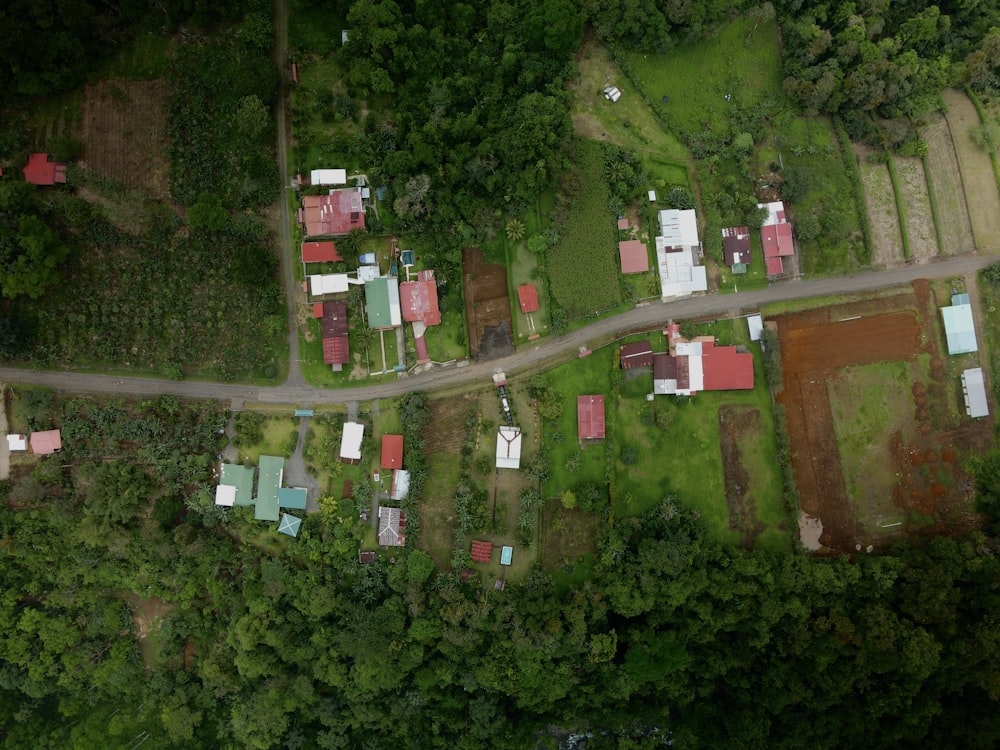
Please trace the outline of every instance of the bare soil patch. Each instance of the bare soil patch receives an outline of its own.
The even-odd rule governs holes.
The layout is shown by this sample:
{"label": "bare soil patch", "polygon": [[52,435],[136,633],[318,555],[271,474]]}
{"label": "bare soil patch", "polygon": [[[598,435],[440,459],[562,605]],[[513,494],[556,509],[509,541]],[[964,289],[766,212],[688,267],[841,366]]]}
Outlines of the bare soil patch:
{"label": "bare soil patch", "polygon": [[921,262],[938,256],[937,241],[925,174],[922,160],[911,157],[893,157],[896,167],[901,198],[905,211],[905,224],[910,246],[911,258]]}
{"label": "bare soil patch", "polygon": [[429,402],[431,415],[422,432],[425,442],[425,450],[426,454],[443,453],[449,453],[458,455],[464,442],[465,432],[464,422],[468,413],[470,400],[467,396],[458,399],[448,398],[433,400]]}
{"label": "bare soil patch", "polygon": [[513,353],[513,338],[512,319],[506,268],[502,265],[488,263],[479,248],[463,248],[463,281],[471,357],[478,360],[500,357]]}
{"label": "bare soil patch", "polygon": [[871,163],[866,160],[871,150],[860,144],[855,144],[854,148],[858,159],[873,242],[873,265],[877,267],[890,267],[901,264],[904,260],[900,224],[895,202],[895,196],[887,165],[880,163]]}
{"label": "bare soil patch", "polygon": [[741,446],[748,435],[756,434],[760,427],[760,412],[752,407],[732,405],[721,406],[718,412],[718,420],[724,476],[725,496],[729,514],[729,528],[739,533],[741,546],[748,549],[752,547],[754,541],[764,528],[763,524],[756,520],[755,500],[751,493],[751,477],[741,462]]}
{"label": "bare soil patch", "polygon": [[166,202],[169,196],[167,177],[165,104],[168,84],[161,79],[139,81],[115,78],[85,88],[81,123],[77,135],[84,147],[81,162],[102,178],[118,180],[128,188],[142,190]]}
{"label": "bare soil patch", "polygon": [[975,144],[972,139],[972,134],[981,124],[977,110],[971,100],[962,92],[955,89],[947,89],[941,94],[948,106],[947,119],[959,164],[976,247],[980,251],[991,252],[1000,249],[1000,195],[989,154]]}
{"label": "bare soil patch", "polygon": [[939,112],[927,116],[927,124],[920,129],[921,137],[928,143],[927,164],[929,169],[928,186],[933,192],[937,208],[941,234],[944,242],[944,247],[940,248],[942,256],[973,252],[975,247],[967,203],[958,161],[947,120]]}
{"label": "bare soil patch", "polygon": [[148,669],[152,669],[155,665],[159,654],[160,644],[156,643],[154,636],[158,633],[163,621],[172,609],[172,605],[158,598],[143,598],[129,591],[123,597],[132,610],[137,636],[144,665]]}

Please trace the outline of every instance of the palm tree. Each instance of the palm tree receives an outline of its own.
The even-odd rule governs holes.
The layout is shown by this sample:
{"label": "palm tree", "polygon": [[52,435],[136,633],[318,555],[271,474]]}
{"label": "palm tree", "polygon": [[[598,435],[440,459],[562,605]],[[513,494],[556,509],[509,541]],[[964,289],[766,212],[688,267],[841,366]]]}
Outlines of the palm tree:
{"label": "palm tree", "polygon": [[505,231],[508,240],[513,243],[517,242],[524,238],[526,230],[524,222],[520,219],[516,218],[512,218],[506,222]]}

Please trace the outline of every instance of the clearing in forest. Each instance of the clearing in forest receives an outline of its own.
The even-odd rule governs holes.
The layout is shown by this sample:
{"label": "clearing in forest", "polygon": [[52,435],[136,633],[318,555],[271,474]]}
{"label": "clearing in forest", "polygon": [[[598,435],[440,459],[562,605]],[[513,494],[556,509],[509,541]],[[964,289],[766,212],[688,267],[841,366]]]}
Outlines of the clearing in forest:
{"label": "clearing in forest", "polygon": [[938,246],[933,214],[928,194],[928,188],[922,160],[912,157],[903,157],[892,155],[896,170],[901,201],[905,211],[905,225],[910,247],[911,258],[919,262],[937,257],[938,253]]}
{"label": "clearing in forest", "polygon": [[972,231],[958,159],[946,119],[939,113],[931,113],[927,118],[927,124],[920,129],[920,135],[928,145],[928,151],[926,156],[927,182],[935,202],[940,232],[944,243],[940,250],[944,256],[973,252],[975,248]]}
{"label": "clearing in forest", "polygon": [[946,89],[942,95],[948,107],[947,119],[961,172],[976,249],[981,252],[992,252],[1000,249],[1000,195],[995,174],[988,153],[974,143],[972,133],[982,125],[973,102],[962,92],[954,89]]}
{"label": "clearing in forest", "polygon": [[870,224],[873,248],[872,264],[877,267],[892,267],[904,261],[900,224],[895,200],[895,195],[888,168],[885,163],[868,161],[871,150],[862,145],[856,143],[854,147],[857,155]]}

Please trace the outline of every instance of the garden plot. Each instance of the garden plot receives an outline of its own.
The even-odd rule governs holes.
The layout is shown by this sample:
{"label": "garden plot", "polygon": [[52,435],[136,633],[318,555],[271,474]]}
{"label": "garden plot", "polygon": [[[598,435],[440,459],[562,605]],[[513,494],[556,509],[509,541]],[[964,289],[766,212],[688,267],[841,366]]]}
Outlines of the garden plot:
{"label": "garden plot", "polygon": [[472,359],[489,359],[503,356],[513,353],[513,335],[511,307],[507,281],[507,272],[504,266],[488,263],[480,249],[476,248],[464,248],[462,252],[463,282],[470,351]]}
{"label": "garden plot", "polygon": [[972,134],[981,124],[976,108],[969,98],[963,93],[954,89],[945,89],[943,96],[948,106],[947,120],[961,171],[976,249],[982,252],[1000,251],[1000,195],[989,155],[972,141]]}
{"label": "garden plot", "polygon": [[938,256],[938,247],[933,214],[928,194],[928,188],[922,160],[916,158],[893,156],[897,174],[901,201],[905,211],[905,225],[910,247],[911,258],[921,262]]}
{"label": "garden plot", "polygon": [[869,150],[860,145],[855,145],[869,218],[873,245],[873,265],[877,267],[891,267],[904,261],[900,224],[895,201],[895,196],[888,168],[885,163],[872,163],[868,161]]}
{"label": "garden plot", "polygon": [[941,235],[944,243],[940,249],[942,256],[973,252],[975,248],[971,224],[957,156],[947,122],[942,114],[934,113],[928,116],[928,124],[921,128],[920,135],[929,144],[925,162],[928,187],[933,195]]}

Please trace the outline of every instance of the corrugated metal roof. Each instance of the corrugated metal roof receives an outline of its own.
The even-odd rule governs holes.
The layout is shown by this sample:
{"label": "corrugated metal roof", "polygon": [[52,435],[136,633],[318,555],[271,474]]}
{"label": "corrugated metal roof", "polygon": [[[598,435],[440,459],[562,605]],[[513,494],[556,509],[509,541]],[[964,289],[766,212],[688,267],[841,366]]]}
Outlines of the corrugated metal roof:
{"label": "corrugated metal roof", "polygon": [[580,395],[578,399],[578,438],[583,439],[605,439],[605,408],[603,395]]}
{"label": "corrugated metal roof", "polygon": [[983,417],[989,415],[989,408],[983,373],[981,368],[973,368],[963,371],[962,378],[963,393],[967,414],[973,418]]}
{"label": "corrugated metal roof", "polygon": [[978,344],[976,336],[972,311],[970,303],[941,308],[949,354],[953,355],[978,351]]}
{"label": "corrugated metal roof", "polygon": [[278,503],[280,507],[302,510],[306,509],[307,499],[307,490],[304,488],[281,487],[278,491]]}
{"label": "corrugated metal roof", "polygon": [[257,496],[255,500],[255,519],[260,520],[276,521],[279,517],[278,492],[283,478],[284,459],[280,457],[261,455],[259,459],[258,470],[258,483]]}
{"label": "corrugated metal roof", "polygon": [[517,290],[521,312],[525,314],[538,311],[539,309],[539,302],[536,287],[532,284],[526,284],[518,287]]}
{"label": "corrugated metal roof", "polygon": [[286,513],[281,516],[281,520],[278,528],[278,532],[284,534],[294,537],[296,537],[301,524],[301,519]]}
{"label": "corrugated metal roof", "polygon": [[402,322],[398,280],[394,277],[379,277],[365,283],[365,292],[369,326],[376,329],[381,328],[391,328],[400,326]]}
{"label": "corrugated metal roof", "polygon": [[346,422],[343,427],[341,448],[339,454],[341,458],[351,460],[360,460],[361,456],[360,450],[364,432],[364,424],[352,422]]}
{"label": "corrugated metal roof", "polygon": [[253,493],[253,487],[254,471],[252,467],[233,464],[222,464],[219,484],[234,487],[236,491],[235,498],[235,506],[249,506],[254,504]]}
{"label": "corrugated metal roof", "polygon": [[404,441],[404,435],[388,434],[384,434],[382,438],[380,467],[386,469],[397,469],[402,468],[403,461]]}
{"label": "corrugated metal roof", "polygon": [[647,247],[642,241],[636,240],[619,241],[619,248],[621,272],[625,274],[641,273],[649,270],[649,259]]}

